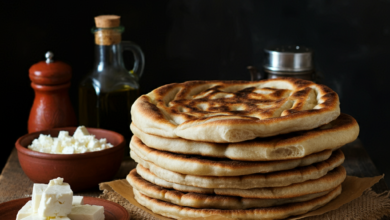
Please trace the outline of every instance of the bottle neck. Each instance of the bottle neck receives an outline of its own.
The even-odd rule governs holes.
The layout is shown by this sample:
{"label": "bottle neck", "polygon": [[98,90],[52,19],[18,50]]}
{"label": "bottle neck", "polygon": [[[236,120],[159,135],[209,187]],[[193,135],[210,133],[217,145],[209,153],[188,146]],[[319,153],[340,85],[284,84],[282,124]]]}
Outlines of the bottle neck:
{"label": "bottle neck", "polygon": [[95,68],[98,72],[102,72],[104,69],[111,68],[124,68],[124,67],[121,48],[120,43],[116,44],[110,45],[95,45]]}
{"label": "bottle neck", "polygon": [[124,67],[122,56],[121,45],[121,34],[123,31],[123,27],[117,27],[115,28],[98,28],[91,30],[94,34],[95,38],[95,71],[99,72],[103,72],[104,70],[113,69],[119,69]]}

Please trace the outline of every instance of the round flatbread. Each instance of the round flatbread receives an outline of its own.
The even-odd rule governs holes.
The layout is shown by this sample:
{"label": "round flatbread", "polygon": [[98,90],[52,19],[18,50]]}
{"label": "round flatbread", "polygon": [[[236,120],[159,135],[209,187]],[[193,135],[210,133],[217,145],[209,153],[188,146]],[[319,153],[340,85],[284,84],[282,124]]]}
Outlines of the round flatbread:
{"label": "round flatbread", "polygon": [[228,209],[232,210],[237,209],[262,208],[265,207],[276,206],[284,204],[300,202],[306,201],[323,196],[334,189],[317,193],[284,199],[267,199],[247,198],[231,196],[222,196],[213,194],[191,193],[184,193],[178,190],[172,190],[161,187],[147,181],[137,174],[136,170],[134,168],[127,177],[128,182],[136,189],[143,194],[149,197],[169,202],[177,205],[198,208],[205,208]]}
{"label": "round flatbread", "polygon": [[[226,189],[216,188],[212,190],[215,195],[236,196],[245,198],[264,199],[284,199],[304,196],[310,194],[318,193],[331,190],[338,186],[345,180],[346,176],[346,172],[343,166],[339,166],[324,176],[318,179],[313,180],[309,180],[301,183],[296,183],[288,186],[282,187],[252,188],[254,189]],[[127,177],[127,179],[132,186],[136,188],[144,194],[156,198],[161,199],[161,198],[154,196],[158,194],[164,195],[168,192],[180,192],[177,190],[172,190],[164,189],[164,191],[158,191],[161,187],[147,181],[138,175],[137,171],[134,169]],[[155,185],[154,191],[152,190],[147,193],[145,190]],[[200,194],[207,195],[203,193],[194,193],[198,195]],[[185,187],[184,185],[181,187]]]}
{"label": "round flatbread", "polygon": [[331,150],[327,150],[317,153],[309,155],[303,158],[279,161],[268,161],[256,162],[238,161],[226,159],[210,158],[198,156],[192,156],[161,151],[150,148],[143,144],[141,140],[135,136],[133,136],[130,144],[131,152],[130,151],[131,156],[135,161],[139,158],[153,163],[163,168],[176,172],[184,174],[210,176],[237,176],[258,173],[266,173],[284,170],[289,170],[301,166],[305,166],[325,160],[331,156],[332,152]]}
{"label": "round flatbread", "polygon": [[257,81],[192,81],[169,84],[158,88],[149,93],[138,98],[131,107],[132,122],[145,133],[171,138],[181,137],[185,139],[200,141],[223,143],[241,142],[259,137],[267,137],[297,131],[314,129],[336,119],[340,113],[338,94],[326,86],[317,84],[310,81],[292,78],[279,78]]}
{"label": "round flatbread", "polygon": [[250,161],[284,160],[289,159],[301,158],[308,155],[328,149],[333,150],[355,140],[359,133],[359,126],[354,118],[346,114],[341,114],[337,119],[327,124],[313,130],[296,132],[267,138],[259,138],[254,140],[236,143],[214,143],[210,142],[194,141],[181,138],[168,138],[149,134],[144,132],[133,123],[130,127],[133,133],[146,145],[151,148],[159,150],[182,154],[208,156],[222,158],[228,158],[233,160]]}
{"label": "round flatbread", "polygon": [[266,174],[254,174],[242,176],[221,177],[211,176],[199,176],[182,174],[164,169],[155,165],[152,163],[140,160],[137,166],[137,173],[145,179],[154,184],[167,188],[172,188],[180,191],[200,193],[214,193],[214,188],[228,188],[245,189],[269,187],[279,187],[291,185],[291,184],[304,182],[308,180],[320,178],[324,176],[330,171],[339,166],[344,162],[344,155],[341,150],[336,150],[329,159],[322,162],[315,163],[311,165],[300,167],[290,170],[274,172]]}
{"label": "round flatbread", "polygon": [[180,206],[160,200],[151,198],[139,192],[137,189],[133,188],[134,193],[134,197],[137,201],[139,203],[155,213],[168,217],[178,219],[199,218],[213,216],[222,216],[235,219],[264,219],[262,220],[281,219],[286,218],[290,216],[303,214],[321,207],[328,203],[335,198],[341,193],[341,185],[326,195],[308,201],[289,204],[274,207],[234,210],[210,209],[200,209]]}

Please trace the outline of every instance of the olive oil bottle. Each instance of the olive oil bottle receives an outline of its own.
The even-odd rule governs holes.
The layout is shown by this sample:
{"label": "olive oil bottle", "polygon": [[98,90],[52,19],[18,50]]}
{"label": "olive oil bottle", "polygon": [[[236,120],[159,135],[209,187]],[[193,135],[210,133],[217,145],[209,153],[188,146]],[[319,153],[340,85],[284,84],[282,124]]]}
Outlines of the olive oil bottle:
{"label": "olive oil bottle", "polygon": [[[142,74],[144,66],[144,56],[142,50],[135,44],[131,42],[121,41],[121,34],[125,29],[119,25],[120,16],[109,15],[95,17],[96,28],[91,29],[95,37],[95,63],[92,72],[85,77],[81,82],[79,86],[79,124],[90,127],[102,128],[115,131],[122,134],[129,143],[132,134],[129,127],[131,122],[130,108],[133,103],[139,95],[139,86],[138,79]],[[133,52],[135,62],[133,70],[127,71],[123,62],[122,53],[125,49]],[[126,150],[126,156],[129,156],[129,150]]]}

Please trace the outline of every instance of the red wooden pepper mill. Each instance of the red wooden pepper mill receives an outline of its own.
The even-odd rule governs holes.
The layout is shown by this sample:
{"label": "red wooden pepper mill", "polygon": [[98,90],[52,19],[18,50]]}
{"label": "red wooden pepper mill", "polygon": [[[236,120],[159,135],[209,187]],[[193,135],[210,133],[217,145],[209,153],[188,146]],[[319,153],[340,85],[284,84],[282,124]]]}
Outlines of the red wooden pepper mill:
{"label": "red wooden pepper mill", "polygon": [[71,67],[65,63],[60,61],[53,61],[53,55],[50,51],[45,54],[46,60],[33,64],[29,70],[29,76],[32,82],[31,85],[35,92],[35,99],[30,112],[28,123],[28,132],[30,133],[57,127],[77,126],[77,122],[74,110],[69,99],[68,90],[71,84],[70,81],[72,73],[71,72]]}

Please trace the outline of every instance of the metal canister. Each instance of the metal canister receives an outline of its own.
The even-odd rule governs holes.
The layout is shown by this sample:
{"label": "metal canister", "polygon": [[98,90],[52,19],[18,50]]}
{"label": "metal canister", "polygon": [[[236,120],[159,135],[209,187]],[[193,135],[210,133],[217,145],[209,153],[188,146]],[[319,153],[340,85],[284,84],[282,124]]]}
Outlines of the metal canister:
{"label": "metal canister", "polygon": [[313,66],[312,57],[312,53],[313,53],[311,49],[303,46],[277,46],[275,47],[269,47],[264,50],[265,56],[263,66],[263,70],[266,74],[266,78],[288,77],[292,77],[314,81],[315,81],[315,72]]}

